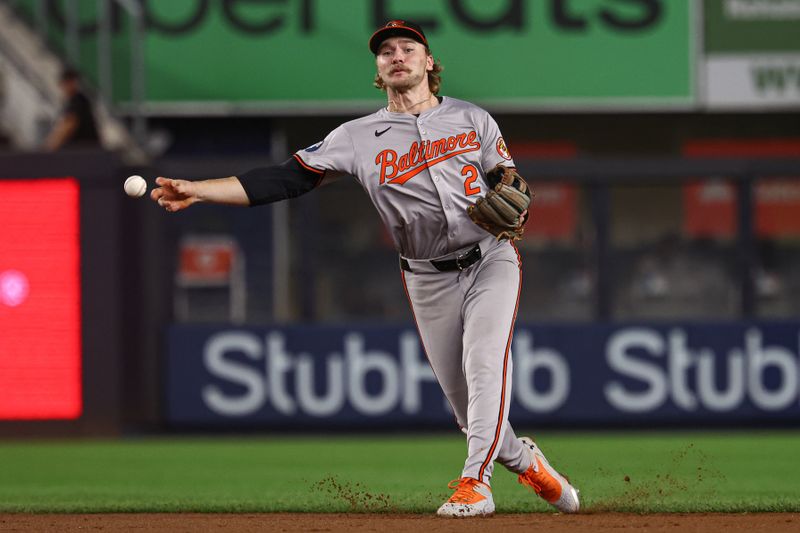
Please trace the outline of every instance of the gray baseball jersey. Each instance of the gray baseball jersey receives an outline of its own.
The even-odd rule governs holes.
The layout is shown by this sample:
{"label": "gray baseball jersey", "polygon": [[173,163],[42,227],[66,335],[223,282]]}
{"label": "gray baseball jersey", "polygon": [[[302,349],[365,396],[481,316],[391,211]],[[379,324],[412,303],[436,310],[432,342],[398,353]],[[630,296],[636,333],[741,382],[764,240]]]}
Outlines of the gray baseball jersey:
{"label": "gray baseball jersey", "polygon": [[392,236],[397,249],[405,258],[430,258],[439,257],[480,241],[488,234],[472,222],[466,209],[488,190],[483,173],[499,163],[514,166],[495,120],[484,110],[470,103],[443,96],[441,104],[417,115],[389,112],[385,107],[373,114],[345,123],[334,130],[321,142],[296,153],[295,157],[307,168],[317,171],[337,171],[353,175],[367,192]]}

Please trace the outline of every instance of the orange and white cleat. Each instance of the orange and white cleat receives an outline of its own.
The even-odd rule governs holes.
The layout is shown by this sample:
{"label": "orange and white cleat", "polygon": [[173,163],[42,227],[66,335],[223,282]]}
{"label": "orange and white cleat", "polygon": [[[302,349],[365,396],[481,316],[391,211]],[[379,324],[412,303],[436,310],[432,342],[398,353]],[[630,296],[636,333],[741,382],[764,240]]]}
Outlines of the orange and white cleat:
{"label": "orange and white cleat", "polygon": [[563,513],[577,513],[580,507],[579,498],[579,491],[573,487],[567,479],[556,471],[549,463],[541,450],[531,438],[523,437],[519,439],[532,456],[532,466],[525,472],[518,477],[519,483],[530,487],[542,498]]}
{"label": "orange and white cleat", "polygon": [[454,494],[437,510],[437,515],[441,517],[459,518],[474,517],[488,517],[494,514],[495,509],[490,486],[473,478],[464,477],[453,481],[448,484],[448,488],[455,489]]}

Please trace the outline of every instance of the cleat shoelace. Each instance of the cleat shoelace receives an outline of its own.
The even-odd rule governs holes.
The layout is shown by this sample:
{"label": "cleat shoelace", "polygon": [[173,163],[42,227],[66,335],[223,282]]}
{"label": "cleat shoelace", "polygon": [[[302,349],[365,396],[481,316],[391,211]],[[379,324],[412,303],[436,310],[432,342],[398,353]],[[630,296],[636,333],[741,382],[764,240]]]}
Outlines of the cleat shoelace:
{"label": "cleat shoelace", "polygon": [[448,503],[469,504],[476,502],[476,496],[479,496],[473,489],[477,482],[477,481],[470,478],[462,478],[453,480],[448,483],[448,489],[455,489],[455,493],[449,498]]}
{"label": "cleat shoelace", "polygon": [[518,483],[531,487],[537,495],[541,495],[543,489],[541,485],[536,481],[528,477],[523,477],[522,475],[518,477]]}
{"label": "cleat shoelace", "polygon": [[541,464],[539,464],[539,472],[534,471],[532,466],[525,474],[521,474],[518,478],[518,482],[524,485],[531,487],[535,493],[547,501],[552,503],[560,498],[561,492],[561,485],[556,479],[549,475]]}

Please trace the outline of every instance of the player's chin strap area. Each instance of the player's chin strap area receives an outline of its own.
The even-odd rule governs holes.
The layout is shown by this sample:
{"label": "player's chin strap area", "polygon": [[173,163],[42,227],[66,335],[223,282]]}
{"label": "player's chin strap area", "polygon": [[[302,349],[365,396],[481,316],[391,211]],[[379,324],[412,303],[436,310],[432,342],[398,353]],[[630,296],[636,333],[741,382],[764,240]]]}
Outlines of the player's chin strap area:
{"label": "player's chin strap area", "polygon": [[448,255],[433,259],[410,259],[400,256],[400,267],[405,271],[414,273],[459,271],[464,270],[477,263],[495,240],[493,236],[490,236],[475,244]]}

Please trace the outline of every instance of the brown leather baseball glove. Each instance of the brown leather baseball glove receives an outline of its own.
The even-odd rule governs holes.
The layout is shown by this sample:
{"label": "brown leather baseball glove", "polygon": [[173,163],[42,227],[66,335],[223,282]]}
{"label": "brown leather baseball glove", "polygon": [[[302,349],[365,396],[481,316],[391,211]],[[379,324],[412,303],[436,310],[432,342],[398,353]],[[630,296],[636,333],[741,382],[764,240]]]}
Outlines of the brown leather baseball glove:
{"label": "brown leather baseball glove", "polygon": [[499,164],[486,173],[486,180],[491,188],[484,197],[478,199],[475,204],[468,207],[468,214],[474,223],[496,236],[498,240],[519,240],[523,233],[523,227],[528,217],[528,210],[531,200],[530,190],[526,182],[514,169]]}

